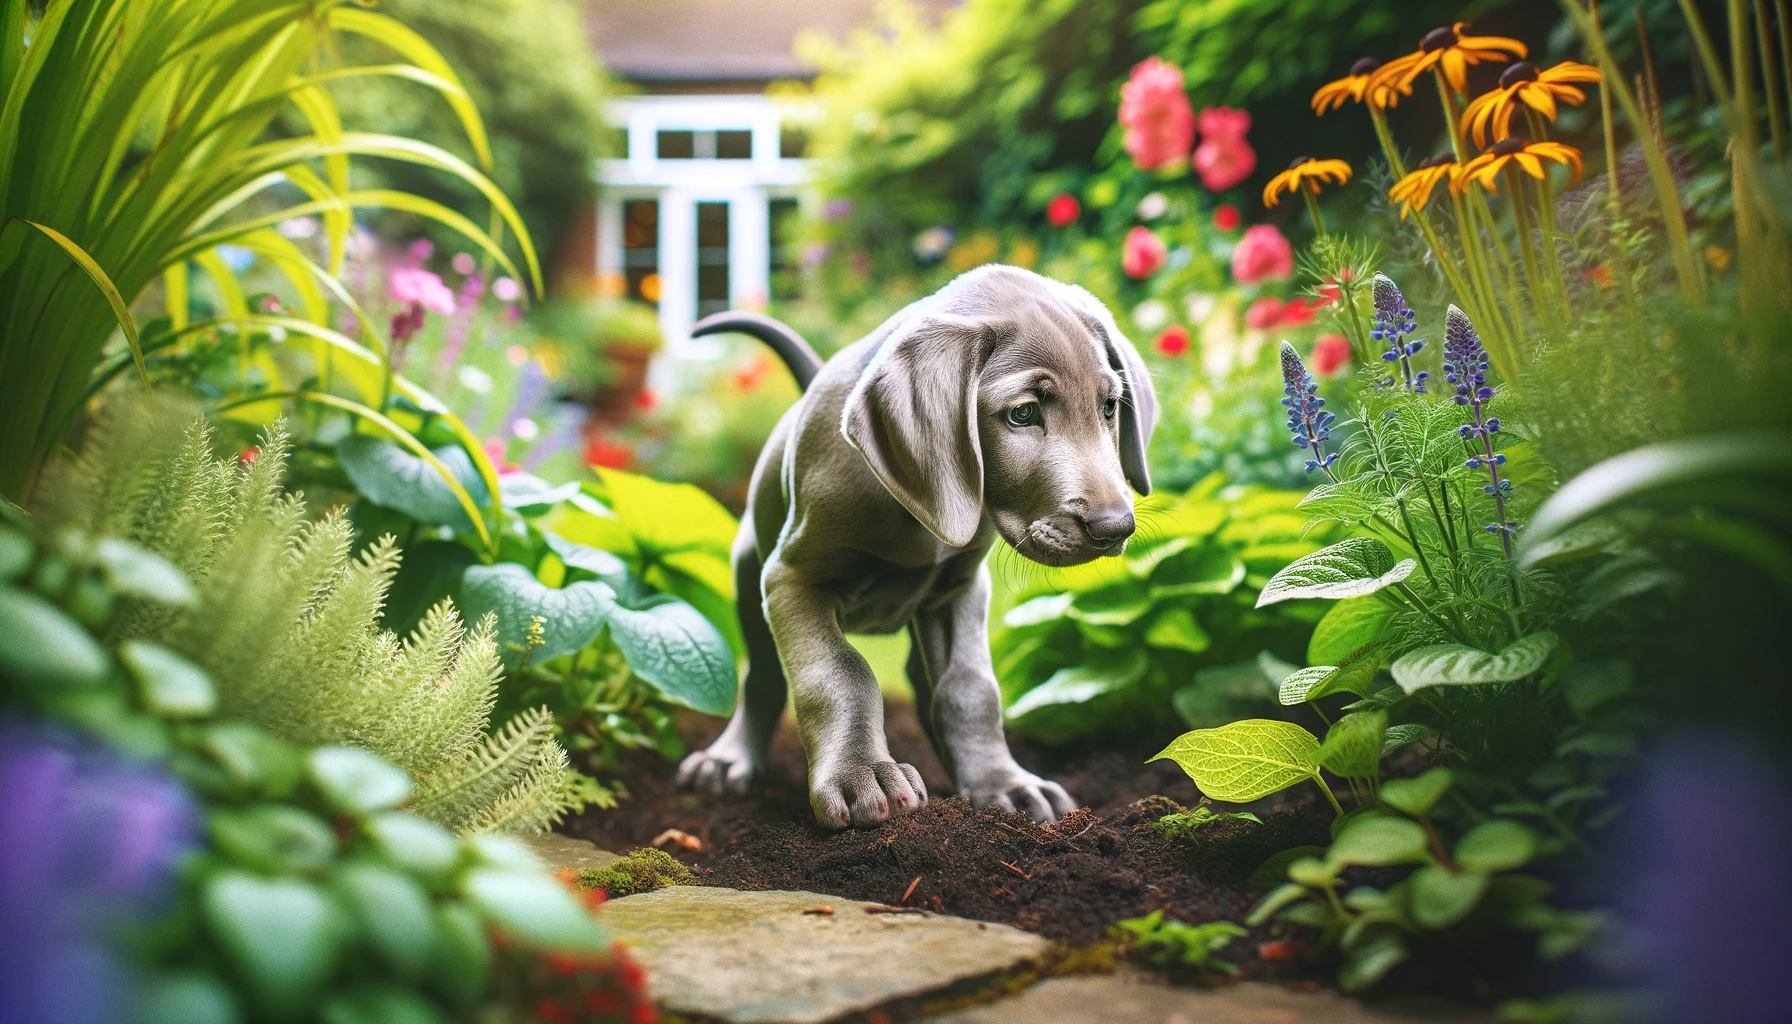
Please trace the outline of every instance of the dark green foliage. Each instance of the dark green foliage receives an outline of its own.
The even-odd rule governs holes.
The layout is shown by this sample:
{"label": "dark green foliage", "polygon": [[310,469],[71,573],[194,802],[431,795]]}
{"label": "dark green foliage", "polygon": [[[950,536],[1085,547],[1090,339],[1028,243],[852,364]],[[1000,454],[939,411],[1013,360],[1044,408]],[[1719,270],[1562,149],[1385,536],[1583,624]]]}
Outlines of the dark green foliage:
{"label": "dark green foliage", "polygon": [[644,847],[607,866],[587,869],[579,874],[576,882],[581,888],[602,890],[612,899],[653,891],[672,885],[690,884],[694,878],[689,869],[666,852],[656,848]]}

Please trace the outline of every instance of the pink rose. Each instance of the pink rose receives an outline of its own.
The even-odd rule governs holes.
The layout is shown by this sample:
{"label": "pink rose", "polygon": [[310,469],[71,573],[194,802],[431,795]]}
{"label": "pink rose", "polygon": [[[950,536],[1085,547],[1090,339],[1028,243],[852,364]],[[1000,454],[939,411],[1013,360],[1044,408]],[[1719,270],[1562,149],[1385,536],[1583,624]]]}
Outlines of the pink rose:
{"label": "pink rose", "polygon": [[1233,251],[1232,270],[1235,281],[1241,284],[1253,284],[1268,280],[1284,280],[1293,275],[1294,259],[1291,245],[1274,225],[1264,224],[1249,227]]}
{"label": "pink rose", "polygon": [[456,307],[455,296],[435,273],[416,267],[398,267],[390,272],[388,284],[392,298],[402,305],[418,306],[446,315],[454,314]]}
{"label": "pink rose", "polygon": [[1204,109],[1199,115],[1199,126],[1203,141],[1194,153],[1193,163],[1205,186],[1212,191],[1223,191],[1245,181],[1256,167],[1256,153],[1244,137],[1252,124],[1249,112],[1221,107]]}
{"label": "pink rose", "polygon": [[1246,322],[1249,327],[1256,330],[1268,330],[1274,328],[1281,320],[1285,307],[1281,299],[1271,296],[1265,296],[1254,301],[1246,313]]}
{"label": "pink rose", "polygon": [[1179,68],[1153,56],[1135,66],[1127,83],[1122,87],[1119,121],[1125,128],[1124,147],[1140,169],[1150,170],[1178,163],[1186,158],[1194,142],[1194,116],[1185,92],[1183,74]]}
{"label": "pink rose", "polygon": [[1122,257],[1122,269],[1127,276],[1141,280],[1150,276],[1163,267],[1166,257],[1166,248],[1163,242],[1149,230],[1141,226],[1133,227],[1124,239]]}

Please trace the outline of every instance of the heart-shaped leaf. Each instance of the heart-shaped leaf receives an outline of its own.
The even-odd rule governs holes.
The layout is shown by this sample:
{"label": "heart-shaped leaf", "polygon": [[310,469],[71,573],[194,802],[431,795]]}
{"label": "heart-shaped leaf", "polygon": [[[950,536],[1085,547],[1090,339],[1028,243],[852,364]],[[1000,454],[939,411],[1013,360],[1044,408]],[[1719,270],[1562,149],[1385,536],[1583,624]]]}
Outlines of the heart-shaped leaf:
{"label": "heart-shaped leaf", "polygon": [[[337,454],[342,468],[362,495],[376,504],[401,512],[424,524],[449,526],[458,531],[470,531],[473,527],[454,492],[437,470],[418,456],[392,441],[366,434],[351,434],[338,443]],[[460,446],[446,446],[432,451],[478,505],[485,506],[490,500],[483,481],[468,454]]]}
{"label": "heart-shaped leaf", "polygon": [[1427,864],[1420,867],[1407,881],[1411,915],[1415,923],[1430,929],[1443,929],[1459,922],[1473,910],[1487,890],[1489,882],[1488,876],[1478,871],[1466,870],[1452,873],[1440,866]]}
{"label": "heart-shaped leaf", "polygon": [[1395,562],[1393,555],[1380,540],[1359,537],[1348,539],[1296,560],[1279,571],[1261,590],[1257,603],[1259,608],[1286,600],[1324,598],[1336,599],[1360,597],[1403,581],[1417,567],[1412,558]]}
{"label": "heart-shaped leaf", "polygon": [[642,588],[630,588],[621,593],[627,604],[611,602],[606,610],[610,634],[636,674],[659,689],[666,697],[706,714],[727,715],[733,708],[738,687],[738,673],[731,647],[716,626],[689,604],[667,595],[653,594]]}
{"label": "heart-shaped leaf", "polygon": [[1336,666],[1328,665],[1320,665],[1299,669],[1284,678],[1279,685],[1278,701],[1285,706],[1297,705],[1308,699],[1308,693],[1313,686],[1337,670]]}
{"label": "heart-shaped leaf", "polygon": [[1537,836],[1529,828],[1516,822],[1496,818],[1476,826],[1463,835],[1454,849],[1455,859],[1464,867],[1488,873],[1508,871],[1524,866],[1535,856],[1537,849]]}
{"label": "heart-shaped leaf", "polygon": [[[497,616],[499,641],[506,662],[515,666],[526,656],[534,663],[577,652],[596,638],[606,623],[614,603],[614,590],[605,583],[582,581],[557,590],[541,583],[526,567],[516,563],[505,562],[489,566],[470,566],[461,579],[460,605],[467,620],[475,623],[489,611]],[[540,644],[529,648],[529,629],[538,616],[541,620]]]}
{"label": "heart-shaped leaf", "polygon": [[1429,686],[1448,685],[1467,685],[1516,681],[1542,668],[1557,645],[1558,639],[1554,632],[1543,631],[1521,638],[1496,654],[1459,644],[1438,644],[1419,648],[1402,655],[1390,666],[1395,680],[1409,694]]}
{"label": "heart-shaped leaf", "polygon": [[1327,853],[1327,860],[1338,865],[1386,866],[1423,861],[1428,858],[1426,833],[1419,824],[1408,819],[1375,814],[1355,818],[1339,835]]}
{"label": "heart-shaped leaf", "polygon": [[312,884],[293,878],[265,879],[229,869],[212,876],[202,892],[202,909],[206,923],[252,994],[265,1010],[282,1017],[300,1016],[335,969],[343,927],[330,901]]}
{"label": "heart-shaped leaf", "polygon": [[1331,726],[1321,746],[1318,759],[1321,765],[1335,774],[1347,778],[1375,778],[1378,773],[1383,741],[1387,727],[1387,713],[1376,710],[1347,714]]}
{"label": "heart-shaped leaf", "polygon": [[[1410,778],[1392,779],[1383,783],[1379,791],[1379,797],[1382,802],[1406,814],[1418,817],[1428,815],[1431,809],[1447,792],[1454,780],[1453,774],[1447,767],[1432,767],[1418,776]],[[1395,729],[1408,727],[1398,725]]]}
{"label": "heart-shaped leaf", "polygon": [[1236,803],[1250,802],[1308,780],[1319,780],[1319,742],[1310,732],[1292,723],[1262,719],[1249,719],[1210,729],[1194,730],[1178,738],[1151,760],[1169,758],[1182,767],[1201,791],[1212,799]]}

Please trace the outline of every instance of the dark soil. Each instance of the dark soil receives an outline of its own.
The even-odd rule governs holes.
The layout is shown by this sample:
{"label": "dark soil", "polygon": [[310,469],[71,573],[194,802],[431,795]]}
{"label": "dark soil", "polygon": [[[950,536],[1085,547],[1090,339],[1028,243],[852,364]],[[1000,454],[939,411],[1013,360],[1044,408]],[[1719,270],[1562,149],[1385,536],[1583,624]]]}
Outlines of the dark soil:
{"label": "dark soil", "polygon": [[[749,796],[721,798],[678,792],[672,782],[675,766],[650,754],[628,758],[612,773],[630,794],[616,810],[588,810],[561,830],[619,852],[648,844],[669,828],[702,840],[699,851],[663,844],[707,883],[743,889],[802,889],[863,901],[909,906],[1013,925],[1074,945],[1098,942],[1114,922],[1163,909],[1168,917],[1193,923],[1220,920],[1242,923],[1262,893],[1247,884],[1249,873],[1271,855],[1295,845],[1327,843],[1329,812],[1307,803],[1254,807],[1266,824],[1227,820],[1202,827],[1194,841],[1165,841],[1149,824],[1198,796],[1188,778],[1170,762],[1143,763],[1152,752],[1102,752],[1067,761],[1020,747],[1015,754],[1027,767],[1058,781],[1087,806],[1055,826],[1035,826],[1026,815],[978,812],[954,796],[909,707],[890,704],[885,725],[893,755],[918,767],[933,797],[926,806],[877,828],[828,832],[815,825],[808,806],[803,756],[788,721],[775,739],[770,777]],[[1265,927],[1226,948],[1222,958],[1238,964],[1244,977],[1291,980],[1324,978],[1332,965],[1297,937],[1276,935]],[[695,749],[719,732],[720,721],[692,717],[681,724],[685,739]]]}

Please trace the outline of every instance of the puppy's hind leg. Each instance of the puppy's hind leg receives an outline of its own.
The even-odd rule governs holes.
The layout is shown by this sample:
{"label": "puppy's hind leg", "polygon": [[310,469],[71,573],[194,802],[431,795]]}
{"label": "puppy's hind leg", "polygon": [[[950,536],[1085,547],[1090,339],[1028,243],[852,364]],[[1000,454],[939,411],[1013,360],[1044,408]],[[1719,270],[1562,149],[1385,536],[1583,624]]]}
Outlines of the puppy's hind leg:
{"label": "puppy's hind leg", "polygon": [[770,740],[782,715],[787,698],[785,678],[771,634],[764,617],[761,589],[761,567],[748,520],[735,544],[734,557],[738,618],[748,654],[748,667],[735,712],[723,733],[707,749],[692,753],[682,762],[678,774],[679,786],[719,793],[744,793],[752,780],[763,772]]}

